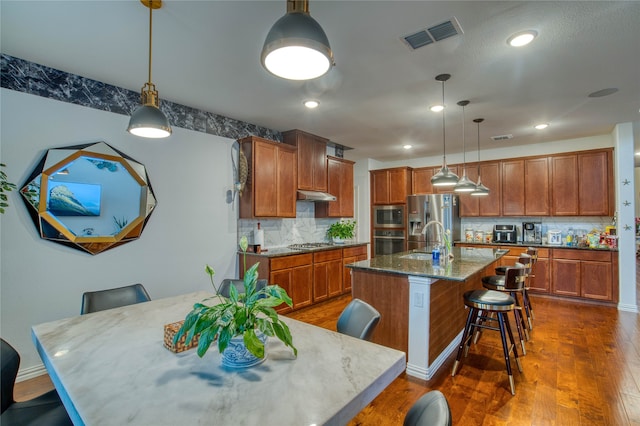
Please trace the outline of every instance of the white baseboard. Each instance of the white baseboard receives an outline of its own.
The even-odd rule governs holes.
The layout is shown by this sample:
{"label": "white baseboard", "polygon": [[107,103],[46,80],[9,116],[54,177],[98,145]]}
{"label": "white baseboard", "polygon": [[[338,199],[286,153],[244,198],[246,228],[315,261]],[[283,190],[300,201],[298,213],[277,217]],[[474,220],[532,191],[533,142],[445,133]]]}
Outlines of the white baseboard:
{"label": "white baseboard", "polygon": [[17,375],[16,382],[19,382],[31,379],[47,374],[44,364],[41,363],[37,365],[19,370]]}
{"label": "white baseboard", "polygon": [[637,305],[627,304],[618,304],[618,310],[623,311],[637,313],[639,313],[638,307]]}

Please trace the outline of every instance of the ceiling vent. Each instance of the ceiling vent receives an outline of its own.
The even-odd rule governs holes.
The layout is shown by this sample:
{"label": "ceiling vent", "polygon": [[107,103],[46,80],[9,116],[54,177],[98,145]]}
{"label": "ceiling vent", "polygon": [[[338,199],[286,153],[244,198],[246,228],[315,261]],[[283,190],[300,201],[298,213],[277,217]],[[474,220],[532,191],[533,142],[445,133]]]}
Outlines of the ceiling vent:
{"label": "ceiling vent", "polygon": [[506,135],[492,136],[491,139],[495,141],[501,141],[510,139],[514,138],[512,134],[508,134]]}
{"label": "ceiling vent", "polygon": [[463,33],[459,23],[455,17],[451,18],[451,19],[417,32],[403,37],[403,40],[414,50],[419,48]]}

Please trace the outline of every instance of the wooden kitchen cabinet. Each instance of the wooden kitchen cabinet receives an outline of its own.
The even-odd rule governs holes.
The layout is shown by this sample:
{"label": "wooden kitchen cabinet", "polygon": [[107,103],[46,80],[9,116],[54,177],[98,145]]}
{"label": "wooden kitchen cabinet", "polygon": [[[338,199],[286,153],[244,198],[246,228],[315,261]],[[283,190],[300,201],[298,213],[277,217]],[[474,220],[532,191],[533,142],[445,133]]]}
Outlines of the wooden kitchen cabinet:
{"label": "wooden kitchen cabinet", "polygon": [[502,162],[501,166],[502,172],[502,216],[523,216],[525,213],[525,164],[524,160],[508,160]]}
{"label": "wooden kitchen cabinet", "polygon": [[577,157],[578,167],[579,197],[579,214],[583,216],[612,216],[615,209],[614,204],[613,169],[612,150],[579,153]]}
{"label": "wooden kitchen cabinet", "polygon": [[[479,196],[473,196],[469,193],[459,193],[459,213],[461,217],[475,217],[479,216]],[[478,170],[477,164],[473,163],[467,163],[466,169],[467,173],[467,177],[473,182],[477,184]]]}
{"label": "wooden kitchen cabinet", "polygon": [[533,276],[529,282],[531,291],[539,293],[550,293],[550,261],[549,257],[550,249],[538,248],[538,259],[532,271]]}
{"label": "wooden kitchen cabinet", "polygon": [[[312,301],[312,255],[308,253],[307,254],[282,257],[270,259],[270,273],[269,284],[277,284],[285,289],[293,301],[293,310],[296,309],[311,305]],[[291,310],[287,305],[282,305],[276,308],[279,312],[287,312]]]}
{"label": "wooden kitchen cabinet", "polygon": [[579,215],[578,195],[578,166],[577,155],[573,154],[554,156],[550,158],[551,170],[551,212],[552,216],[575,216]]}
{"label": "wooden kitchen cabinet", "polygon": [[617,272],[615,267],[617,262],[617,253],[606,251],[573,250],[568,249],[552,249],[551,271],[552,293],[562,295],[609,302],[617,302]]}
{"label": "wooden kitchen cabinet", "polygon": [[431,184],[431,178],[433,175],[433,167],[423,167],[421,168],[414,168],[412,171],[412,194],[430,194],[435,193]]}
{"label": "wooden kitchen cabinet", "polygon": [[282,132],[283,138],[283,142],[297,147],[297,162],[298,166],[297,181],[297,188],[301,190],[311,190],[324,192],[328,192],[327,169],[327,159],[326,148],[329,140],[297,129]]}
{"label": "wooden kitchen cabinet", "polygon": [[479,216],[484,217],[493,217],[501,215],[501,175],[500,170],[501,166],[500,162],[487,162],[480,165],[480,175],[482,182],[490,191],[489,195],[478,197],[479,201]]}
{"label": "wooden kitchen cabinet", "polygon": [[245,189],[240,199],[240,218],[275,217],[296,217],[296,198],[297,160],[295,147],[261,138],[252,136],[239,140],[241,150],[246,157],[249,171]]}
{"label": "wooden kitchen cabinet", "polygon": [[363,260],[367,260],[368,257],[367,252],[367,248],[366,244],[361,246],[351,247],[343,249],[343,293],[351,292],[352,283],[351,274],[351,269],[346,267],[345,265]]}
{"label": "wooden kitchen cabinet", "polygon": [[343,265],[342,249],[337,249],[318,252],[313,254],[313,303],[317,302],[342,294],[342,283],[343,275],[342,271]]}
{"label": "wooden kitchen cabinet", "polygon": [[548,216],[550,213],[550,198],[549,194],[550,190],[549,181],[549,160],[546,156],[539,158],[535,158],[525,159],[524,164],[524,190],[525,216]]}
{"label": "wooden kitchen cabinet", "polygon": [[371,186],[371,196],[372,204],[380,205],[406,204],[406,198],[410,193],[412,188],[411,181],[411,168],[407,167],[376,170],[370,172]]}
{"label": "wooden kitchen cabinet", "polygon": [[327,161],[328,167],[328,192],[336,197],[337,201],[321,202],[316,202],[315,217],[354,217],[354,188],[353,177],[354,162],[340,158],[329,156]]}

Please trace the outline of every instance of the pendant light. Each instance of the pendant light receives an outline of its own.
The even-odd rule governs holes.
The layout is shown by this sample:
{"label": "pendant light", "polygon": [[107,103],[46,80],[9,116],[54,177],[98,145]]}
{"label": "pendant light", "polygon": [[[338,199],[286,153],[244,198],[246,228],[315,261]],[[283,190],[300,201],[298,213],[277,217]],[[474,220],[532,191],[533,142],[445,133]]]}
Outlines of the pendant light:
{"label": "pendant light", "polygon": [[334,64],[333,54],[327,36],[319,23],[309,15],[309,0],[287,0],[287,13],[274,24],[266,37],[261,55],[261,63],[266,70],[279,77],[291,80],[309,80],[325,75]]}
{"label": "pendant light", "polygon": [[481,181],[480,170],[480,123],[485,120],[482,118],[477,118],[473,120],[477,125],[477,138],[478,160],[478,181],[475,190],[470,194],[473,196],[485,196],[489,195],[490,191]]}
{"label": "pendant light", "polygon": [[477,187],[475,183],[470,180],[467,176],[466,171],[466,146],[465,139],[466,141],[465,126],[465,107],[470,103],[468,100],[458,101],[457,105],[462,106],[463,127],[462,125],[463,154],[463,175],[456,184],[454,188],[454,192],[461,192],[466,193],[470,192],[475,191]]}
{"label": "pendant light", "polygon": [[148,138],[165,138],[172,134],[172,130],[166,117],[159,109],[159,102],[158,93],[155,86],[151,81],[152,69],[152,10],[162,8],[162,0],[140,0],[143,5],[149,8],[149,49],[148,82],[142,87],[141,94],[141,105],[132,113],[127,131],[137,136]]}
{"label": "pendant light", "polygon": [[[446,163],[446,146],[445,123],[445,111],[443,108],[442,113],[443,141],[443,163],[442,167],[431,179],[431,183],[433,186],[442,187],[454,186],[458,181],[458,176],[449,170]],[[450,74],[441,74],[434,78],[442,83],[442,105],[445,106],[444,86],[446,81],[451,77]]]}

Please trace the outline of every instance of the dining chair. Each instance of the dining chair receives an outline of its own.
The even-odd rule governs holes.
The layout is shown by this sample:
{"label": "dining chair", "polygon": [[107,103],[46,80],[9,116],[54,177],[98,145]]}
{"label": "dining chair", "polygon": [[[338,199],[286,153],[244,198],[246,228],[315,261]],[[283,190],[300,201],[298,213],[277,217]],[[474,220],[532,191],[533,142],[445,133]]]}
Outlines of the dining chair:
{"label": "dining chair", "polygon": [[73,424],[68,415],[55,389],[27,401],[16,402],[14,398],[14,387],[20,364],[20,357],[17,351],[4,339],[0,339],[1,351],[0,355],[1,365],[1,400],[0,423],[4,426],[19,425],[24,426],[37,425],[60,426]]}
{"label": "dining chair", "polygon": [[337,326],[337,332],[365,340],[369,340],[381,317],[379,312],[373,307],[367,303],[357,298],[351,301],[345,308],[338,319]]}
{"label": "dining chair", "polygon": [[83,294],[81,310],[82,315],[114,308],[150,301],[151,298],[142,284],[136,284],[122,287],[96,291],[86,292]]}
{"label": "dining chair", "polygon": [[423,395],[409,410],[406,415],[404,421],[403,426],[452,426],[452,418],[450,408],[446,398],[439,390],[432,390]]}
{"label": "dining chair", "polygon": [[[232,284],[236,289],[240,294],[245,292],[243,279],[224,279],[221,283],[218,290],[218,294],[226,298],[230,298],[230,290]],[[256,291],[260,290],[268,285],[268,279],[258,279],[256,285]]]}

